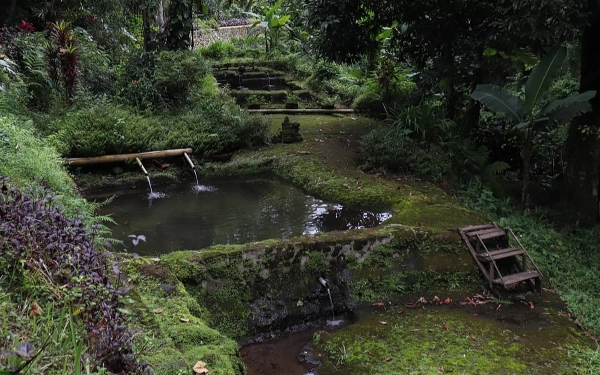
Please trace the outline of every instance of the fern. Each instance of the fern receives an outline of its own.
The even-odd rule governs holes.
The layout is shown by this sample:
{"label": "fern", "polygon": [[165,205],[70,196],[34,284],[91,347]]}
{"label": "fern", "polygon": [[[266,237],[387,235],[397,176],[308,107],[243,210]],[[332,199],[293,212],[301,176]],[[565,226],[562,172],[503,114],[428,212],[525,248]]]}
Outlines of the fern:
{"label": "fern", "polygon": [[485,174],[488,175],[497,175],[502,173],[510,169],[510,165],[508,163],[501,161],[497,161],[488,165],[486,168]]}

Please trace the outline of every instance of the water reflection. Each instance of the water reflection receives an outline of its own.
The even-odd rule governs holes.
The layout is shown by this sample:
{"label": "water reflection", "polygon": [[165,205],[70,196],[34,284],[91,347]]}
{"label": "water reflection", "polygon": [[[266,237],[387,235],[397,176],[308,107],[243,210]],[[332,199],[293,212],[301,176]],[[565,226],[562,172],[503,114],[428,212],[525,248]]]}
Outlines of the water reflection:
{"label": "water reflection", "polygon": [[[168,196],[164,199],[154,200],[150,205],[142,191],[133,194],[117,193],[117,197],[108,205],[102,208],[98,214],[113,216],[118,225],[113,228],[113,235],[124,241],[127,249],[136,253],[150,255],[188,249],[199,249],[215,244],[232,244],[252,242],[270,238],[288,238],[296,236],[336,230],[356,229],[376,226],[391,215],[386,212],[371,212],[346,208],[340,205],[326,203],[306,194],[299,189],[276,179],[260,177],[240,178],[202,181],[204,188],[191,191],[190,184],[180,184],[160,188]],[[128,238],[129,234],[146,235],[147,241],[134,247]]]}

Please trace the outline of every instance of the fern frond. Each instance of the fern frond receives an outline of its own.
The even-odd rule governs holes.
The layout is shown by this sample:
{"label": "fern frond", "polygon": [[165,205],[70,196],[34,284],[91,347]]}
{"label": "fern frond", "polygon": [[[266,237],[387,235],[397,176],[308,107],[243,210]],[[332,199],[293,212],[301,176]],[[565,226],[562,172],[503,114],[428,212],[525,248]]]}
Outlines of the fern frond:
{"label": "fern frond", "polygon": [[504,172],[509,169],[510,169],[510,165],[507,163],[503,161],[496,161],[496,162],[489,164],[486,168],[486,174],[497,175]]}

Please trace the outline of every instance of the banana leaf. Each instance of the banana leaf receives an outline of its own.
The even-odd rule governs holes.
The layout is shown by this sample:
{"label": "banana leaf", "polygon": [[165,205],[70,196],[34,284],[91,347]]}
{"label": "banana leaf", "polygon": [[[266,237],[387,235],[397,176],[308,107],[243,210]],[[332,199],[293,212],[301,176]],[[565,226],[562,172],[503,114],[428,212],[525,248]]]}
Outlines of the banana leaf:
{"label": "banana leaf", "polygon": [[531,114],[534,106],[542,97],[546,93],[557,74],[566,57],[567,49],[563,47],[554,47],[551,51],[547,53],[533,69],[532,72],[525,85],[525,91],[524,114]]}
{"label": "banana leaf", "polygon": [[471,95],[472,98],[480,102],[496,113],[504,116],[508,119],[515,123],[521,123],[522,122],[523,107],[517,98],[508,91],[501,88],[502,87],[486,84],[482,85],[478,85]]}

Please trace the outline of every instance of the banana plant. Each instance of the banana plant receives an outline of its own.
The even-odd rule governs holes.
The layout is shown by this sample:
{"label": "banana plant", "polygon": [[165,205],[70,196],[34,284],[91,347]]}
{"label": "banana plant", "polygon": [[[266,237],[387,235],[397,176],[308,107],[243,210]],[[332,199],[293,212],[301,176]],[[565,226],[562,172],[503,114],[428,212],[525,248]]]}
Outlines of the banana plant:
{"label": "banana plant", "polygon": [[591,90],[583,93],[575,93],[565,98],[546,102],[544,106],[540,106],[544,96],[547,92],[560,69],[566,57],[567,51],[565,47],[555,47],[543,57],[533,69],[525,85],[524,101],[522,102],[509,91],[500,87],[488,84],[478,85],[471,95],[472,98],[480,102],[492,111],[510,121],[514,130],[522,133],[523,142],[521,146],[521,155],[523,163],[523,171],[522,204],[524,208],[528,206],[528,190],[530,179],[530,163],[534,148],[533,139],[541,129],[550,125],[563,124],[569,122],[574,118],[593,109],[588,101],[595,96],[596,92]]}
{"label": "banana plant", "polygon": [[278,48],[279,39],[279,35],[282,28],[289,28],[288,22],[289,22],[291,15],[286,15],[280,16],[276,13],[283,3],[283,0],[278,0],[270,7],[263,5],[263,14],[259,14],[251,12],[242,12],[256,19],[254,20],[252,28],[259,26],[263,28],[264,32],[266,53]]}

